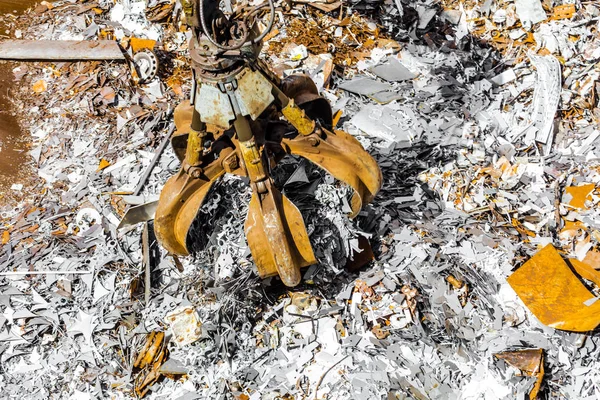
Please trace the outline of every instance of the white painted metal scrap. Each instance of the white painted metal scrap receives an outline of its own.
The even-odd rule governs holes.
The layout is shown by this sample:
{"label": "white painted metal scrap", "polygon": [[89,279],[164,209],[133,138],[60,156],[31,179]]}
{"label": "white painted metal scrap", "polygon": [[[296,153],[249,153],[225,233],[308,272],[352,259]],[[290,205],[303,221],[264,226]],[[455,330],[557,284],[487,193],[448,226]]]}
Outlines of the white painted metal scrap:
{"label": "white painted metal scrap", "polygon": [[165,320],[169,325],[174,338],[175,343],[180,347],[195,342],[201,337],[202,331],[202,326],[197,311],[191,306],[182,306],[172,311],[167,314]]}
{"label": "white painted metal scrap", "polygon": [[554,119],[558,106],[560,98],[562,78],[560,64],[557,58],[551,55],[547,56],[539,56],[531,54],[529,56],[533,64],[537,70],[536,89],[534,93],[531,120],[532,125],[537,128],[536,141],[543,143],[545,146],[544,154],[549,154],[553,138],[553,131]]}
{"label": "white painted metal scrap", "polygon": [[124,55],[116,41],[108,40],[82,41],[66,40],[8,40],[0,42],[0,59],[9,60],[49,60],[58,61],[81,60],[125,60]]}

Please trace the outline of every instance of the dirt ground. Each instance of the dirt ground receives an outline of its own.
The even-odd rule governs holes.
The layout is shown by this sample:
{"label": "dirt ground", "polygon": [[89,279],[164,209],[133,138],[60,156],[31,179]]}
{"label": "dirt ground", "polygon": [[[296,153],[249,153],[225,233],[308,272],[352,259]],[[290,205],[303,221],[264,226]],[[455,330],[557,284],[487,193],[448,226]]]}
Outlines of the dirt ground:
{"label": "dirt ground", "polygon": [[[27,141],[23,139],[23,134],[15,115],[15,111],[10,102],[11,92],[14,84],[12,70],[16,64],[9,62],[0,62],[0,194],[1,198],[12,197],[11,186],[16,181],[26,179],[28,170],[25,166],[27,159]],[[22,13],[39,2],[34,0],[1,0],[0,5],[0,14],[18,14]],[[6,31],[10,28],[0,23],[0,38],[7,37]]]}

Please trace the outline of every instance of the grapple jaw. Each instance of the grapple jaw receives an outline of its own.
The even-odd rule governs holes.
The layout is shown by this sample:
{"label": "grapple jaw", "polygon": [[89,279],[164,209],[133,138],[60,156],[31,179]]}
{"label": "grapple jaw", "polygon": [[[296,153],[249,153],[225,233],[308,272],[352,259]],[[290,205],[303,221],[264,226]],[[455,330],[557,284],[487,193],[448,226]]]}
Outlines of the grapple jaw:
{"label": "grapple jaw", "polygon": [[216,181],[224,172],[215,176],[210,180],[195,179],[181,169],[177,174],[168,180],[161,193],[155,217],[155,233],[158,240],[169,253],[180,255],[190,255],[186,239],[193,222],[209,191]]}
{"label": "grapple jaw", "polygon": [[353,219],[360,211],[363,205],[371,202],[382,186],[382,176],[381,171],[376,162],[355,138],[342,130],[329,131],[323,128],[321,134],[313,133],[306,136],[299,136],[293,139],[285,139],[281,142],[285,150],[290,154],[302,156],[325,170],[335,178],[349,185],[354,191],[350,204],[352,211],[348,216]]}

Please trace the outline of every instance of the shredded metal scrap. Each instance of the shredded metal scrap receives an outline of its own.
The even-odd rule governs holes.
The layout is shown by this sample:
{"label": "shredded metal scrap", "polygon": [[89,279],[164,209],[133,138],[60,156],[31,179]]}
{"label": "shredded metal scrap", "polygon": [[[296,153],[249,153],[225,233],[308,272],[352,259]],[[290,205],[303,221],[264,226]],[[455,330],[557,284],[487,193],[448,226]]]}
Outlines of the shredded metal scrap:
{"label": "shredded metal scrap", "polygon": [[[135,87],[126,65],[109,63],[15,64],[13,72],[19,82],[13,98],[32,139],[31,155],[40,178],[17,207],[3,207],[0,260],[0,280],[0,386],[6,398],[129,399],[147,389],[146,398],[329,399],[509,399],[542,396],[553,399],[594,399],[598,397],[598,338],[594,332],[574,332],[596,327],[594,316],[555,329],[544,324],[569,321],[581,310],[595,309],[600,292],[593,272],[600,264],[598,130],[597,87],[600,42],[597,5],[575,0],[573,14],[550,2],[443,1],[443,9],[434,2],[356,0],[350,6],[371,16],[351,14],[349,2],[324,15],[314,7],[295,6],[293,25],[278,24],[279,35],[269,38],[274,50],[278,40],[286,50],[270,53],[267,60],[280,75],[307,72],[333,106],[340,126],[351,132],[377,160],[385,177],[382,191],[354,222],[346,218],[347,190],[322,171],[293,159],[283,160],[273,172],[274,179],[302,213],[318,263],[303,271],[302,283],[291,292],[276,279],[258,280],[244,237],[243,224],[250,192],[243,179],[226,176],[227,185],[217,185],[198,215],[215,228],[194,260],[163,255],[151,274],[150,304],[143,303],[140,226],[118,234],[119,215],[129,206],[154,201],[165,181],[179,166],[175,155],[167,149],[141,193],[132,194],[170,123],[172,108],[191,90],[185,64],[186,36],[173,27],[147,21],[166,18],[172,2],[151,2],[148,15],[143,1],[55,2],[26,17],[14,17],[7,26],[13,38],[76,40],[135,36],[155,40],[161,68],[154,80]],[[180,347],[170,339],[161,357],[151,357],[149,386],[135,385],[144,375],[137,361],[150,335],[169,334],[168,313],[194,308],[194,341]],[[574,305],[548,313],[548,305],[533,293],[547,281],[573,282],[567,295],[552,298],[557,303]],[[354,273],[344,269],[364,248],[365,238],[370,241],[376,261]],[[562,64],[542,85],[540,62],[532,64],[530,54]],[[308,39],[292,32],[308,20],[311,27],[328,29],[327,34]],[[378,83],[368,95],[352,86],[358,80]],[[519,134],[533,119],[537,130]],[[539,108],[536,95],[551,109]],[[176,378],[154,380],[159,374]]]}

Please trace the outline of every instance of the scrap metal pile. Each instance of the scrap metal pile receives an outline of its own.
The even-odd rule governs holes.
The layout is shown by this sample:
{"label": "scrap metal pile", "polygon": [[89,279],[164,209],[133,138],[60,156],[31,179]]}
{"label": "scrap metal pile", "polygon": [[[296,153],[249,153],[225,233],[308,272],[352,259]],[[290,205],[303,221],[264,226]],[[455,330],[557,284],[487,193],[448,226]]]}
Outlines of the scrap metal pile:
{"label": "scrap metal pile", "polygon": [[[245,218],[270,214],[257,211],[257,178],[249,173],[223,175],[196,203],[194,229],[177,240],[195,254],[185,257],[168,254],[155,238],[152,222],[133,224],[148,217],[134,210],[151,210],[167,181],[206,167],[188,151],[190,144],[176,145],[193,117],[189,99],[203,87],[191,77],[187,1],[70,1],[43,2],[25,15],[1,15],[3,58],[27,46],[44,54],[46,61],[12,61],[14,111],[31,137],[30,159],[37,176],[8,188],[22,201],[1,207],[0,271],[0,398],[57,399],[145,398],[198,399],[512,399],[516,398],[597,399],[600,271],[600,180],[597,82],[600,76],[600,7],[593,2],[553,0],[410,1],[276,2],[274,26],[250,60],[273,87],[302,75],[320,107],[297,114],[322,125],[318,146],[343,130],[355,156],[365,149],[381,169],[382,187],[369,205],[358,206],[335,163],[326,164],[275,151],[294,140],[294,129],[278,114],[263,123],[283,127],[258,138],[266,155],[257,159],[270,176],[268,193],[281,192],[282,215],[303,223],[302,239],[312,250],[315,262],[286,284],[276,275],[263,280]],[[196,155],[209,156],[219,139],[239,147],[240,131],[209,123],[213,144],[198,140]],[[268,28],[269,10],[253,2],[256,35]],[[69,57],[51,47],[80,41]],[[273,247],[267,234],[257,246]],[[249,112],[249,125],[261,122]],[[238,157],[240,168],[251,159]],[[112,51],[118,42],[124,53]]]}

